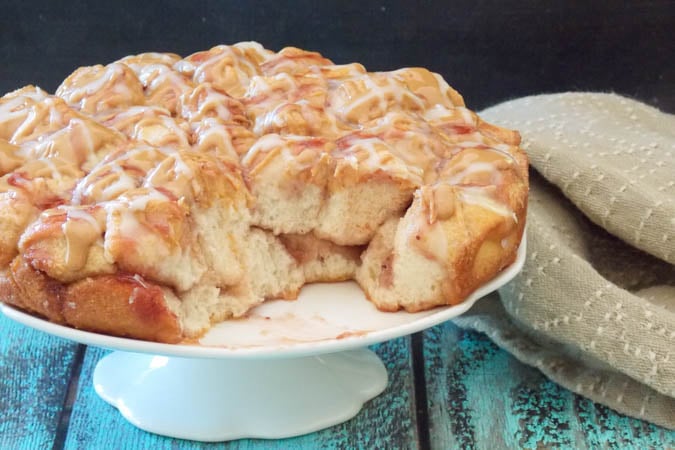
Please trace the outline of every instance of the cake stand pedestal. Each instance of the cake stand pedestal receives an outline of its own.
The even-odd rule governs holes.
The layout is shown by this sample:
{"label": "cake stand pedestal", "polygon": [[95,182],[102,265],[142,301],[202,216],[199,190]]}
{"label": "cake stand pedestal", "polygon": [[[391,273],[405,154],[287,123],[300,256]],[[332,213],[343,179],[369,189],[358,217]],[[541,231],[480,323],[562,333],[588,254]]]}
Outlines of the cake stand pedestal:
{"label": "cake stand pedestal", "polygon": [[365,402],[381,393],[387,385],[387,371],[377,355],[368,350],[355,350],[317,356],[264,360],[198,359],[115,352],[104,357],[96,367],[93,380],[96,391],[104,400],[116,407],[129,422],[146,431],[177,438],[204,441],[223,441],[247,437],[277,439],[310,433],[345,421],[355,416]]}

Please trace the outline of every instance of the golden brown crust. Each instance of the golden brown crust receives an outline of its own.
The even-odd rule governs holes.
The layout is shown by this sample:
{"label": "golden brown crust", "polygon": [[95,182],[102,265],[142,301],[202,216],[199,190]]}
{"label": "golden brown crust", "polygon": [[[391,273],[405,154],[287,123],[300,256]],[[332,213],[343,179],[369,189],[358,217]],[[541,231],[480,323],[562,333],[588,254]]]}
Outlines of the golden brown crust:
{"label": "golden brown crust", "polygon": [[77,328],[114,335],[170,343],[180,342],[182,335],[182,330],[177,317],[168,307],[163,290],[158,286],[133,276],[116,275],[104,276],[84,279],[69,285],[65,292],[63,307],[63,317],[68,324]]}
{"label": "golden brown crust", "polygon": [[139,277],[120,275],[110,275],[88,278],[68,285],[52,279],[29,265],[23,258],[18,257],[12,262],[10,270],[0,275],[0,295],[4,302],[24,310],[44,317],[56,323],[64,324],[80,329],[114,335],[160,342],[175,343],[182,339],[182,330],[177,317],[167,306],[164,291],[157,285],[144,281]]}
{"label": "golden brown crust", "polygon": [[8,271],[4,273],[0,281],[0,294],[3,300],[10,304],[39,315],[57,323],[66,323],[62,313],[63,297],[65,286],[61,283],[52,279],[30,266],[20,255],[13,260]]}

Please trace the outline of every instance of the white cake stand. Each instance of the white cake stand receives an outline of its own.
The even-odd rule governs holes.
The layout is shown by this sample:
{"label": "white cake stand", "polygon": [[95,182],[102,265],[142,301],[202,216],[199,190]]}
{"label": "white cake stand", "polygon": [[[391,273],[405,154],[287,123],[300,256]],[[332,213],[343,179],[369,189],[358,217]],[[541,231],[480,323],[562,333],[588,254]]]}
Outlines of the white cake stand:
{"label": "white cake stand", "polygon": [[383,313],[373,307],[354,282],[318,284],[305,286],[297,301],[270,301],[256,308],[246,318],[225,322],[215,327],[195,345],[170,345],[120,338],[77,330],[51,323],[5,305],[1,309],[7,317],[35,329],[85,344],[116,350],[99,361],[94,373],[94,386],[100,397],[117,408],[128,421],[141,429],[165,436],[202,441],[224,441],[248,437],[277,439],[305,434],[343,422],[355,416],[365,402],[380,394],[387,386],[387,372],[382,362],[367,346],[423,330],[464,313],[479,299],[508,282],[520,271],[525,260],[526,244],[523,238],[516,261],[491,281],[480,288],[461,304],[418,313]]}

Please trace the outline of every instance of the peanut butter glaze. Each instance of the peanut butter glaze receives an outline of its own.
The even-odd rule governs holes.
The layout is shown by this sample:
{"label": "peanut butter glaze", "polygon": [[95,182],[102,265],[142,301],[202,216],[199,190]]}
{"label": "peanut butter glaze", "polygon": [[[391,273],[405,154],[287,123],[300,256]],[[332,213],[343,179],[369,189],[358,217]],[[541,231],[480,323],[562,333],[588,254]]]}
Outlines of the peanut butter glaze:
{"label": "peanut butter glaze", "polygon": [[7,141],[3,139],[0,139],[0,176],[12,171],[21,165],[24,159],[17,155],[19,149],[18,146],[11,144]]}
{"label": "peanut butter glaze", "polygon": [[[431,259],[447,260],[444,223],[468,206],[513,222],[517,220],[502,186],[526,178],[526,165],[517,134],[485,123],[464,106],[463,98],[438,75],[417,67],[370,74],[361,64],[336,65],[317,53],[289,47],[275,54],[256,43],[242,43],[231,46],[220,46],[182,58],[173,54],[149,53],[127,57],[108,65],[79,68],[62,83],[54,96],[30,86],[0,98],[0,196],[20,190],[40,209],[47,207],[46,198],[54,198],[71,208],[51,210],[34,219],[39,222],[57,215],[64,224],[59,228],[66,242],[65,264],[71,273],[84,267],[92,245],[105,245],[110,264],[121,254],[106,243],[115,236],[139,243],[147,233],[159,233],[164,241],[183,246],[183,229],[190,227],[190,208],[208,207],[210,195],[234,205],[248,205],[250,187],[267,168],[276,167],[280,177],[299,177],[323,185],[341,176],[390,178],[412,188],[410,201],[420,212],[407,231],[411,244]],[[175,205],[172,223],[163,226],[149,219],[145,209],[154,204]],[[509,229],[494,232],[496,240],[511,239]]]}

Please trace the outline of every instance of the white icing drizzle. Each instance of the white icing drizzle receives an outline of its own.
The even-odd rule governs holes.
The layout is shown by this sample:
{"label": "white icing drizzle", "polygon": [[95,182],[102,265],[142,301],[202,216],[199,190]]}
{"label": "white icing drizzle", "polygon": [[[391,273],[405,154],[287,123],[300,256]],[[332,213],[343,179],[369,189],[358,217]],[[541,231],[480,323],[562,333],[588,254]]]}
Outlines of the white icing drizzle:
{"label": "white icing drizzle", "polygon": [[286,142],[299,141],[303,138],[295,136],[284,136],[283,138],[277,134],[268,134],[260,138],[241,159],[242,164],[249,167],[253,165],[255,159],[262,153],[267,153],[275,149],[284,149],[288,155],[288,148]]}
{"label": "white icing drizzle", "polygon": [[465,183],[466,178],[471,175],[485,172],[491,174],[492,178],[492,182],[489,184],[499,184],[501,180],[499,179],[500,175],[493,164],[486,162],[477,161],[470,164],[465,168],[457,172],[446,178],[444,181],[450,184],[461,184]]}
{"label": "white icing drizzle", "polygon": [[362,171],[373,173],[380,171],[391,174],[398,178],[410,180],[419,185],[423,177],[423,172],[422,168],[408,165],[392,152],[391,149],[387,143],[378,138],[373,137],[369,138],[358,138],[353,140],[351,145],[347,148],[333,152],[334,156],[349,162],[351,166]]}
{"label": "white icing drizzle", "polygon": [[456,110],[459,111],[463,118],[465,123],[470,125],[473,126],[477,126],[477,122],[476,119],[475,114],[466,108],[462,107],[457,107]]}
{"label": "white icing drizzle", "polygon": [[192,149],[197,152],[209,153],[213,153],[222,159],[231,162],[238,162],[239,157],[233,143],[231,135],[225,127],[218,119],[208,118],[199,122],[197,126],[193,125],[193,135],[196,136],[196,140],[193,144]]}
{"label": "white icing drizzle", "polygon": [[435,104],[434,106],[425,110],[423,114],[423,118],[427,121],[437,121],[452,115],[453,112],[445,106],[440,104]]}
{"label": "white icing drizzle", "polygon": [[104,202],[116,198],[125,192],[140,186],[148,173],[169,156],[175,154],[176,150],[170,147],[153,147],[140,145],[129,150],[116,154],[111,155],[97,166],[78,183],[73,193],[73,204]]}
{"label": "white icing drizzle", "polygon": [[234,100],[222,93],[217,91],[209,83],[202,83],[193,90],[182,95],[180,99],[182,116],[190,122],[195,122],[209,118],[216,118],[223,121],[228,121],[233,119],[233,115],[228,106]]}
{"label": "white icing drizzle", "polygon": [[126,198],[125,201],[129,211],[133,212],[140,211],[146,211],[148,203],[153,202],[151,201],[165,202],[169,201],[168,197],[161,192],[155,189],[147,189],[145,194],[135,196],[130,198]]}
{"label": "white icing drizzle", "polygon": [[[125,238],[137,240],[144,233],[149,233],[148,229],[142,225],[138,218],[138,214],[142,214],[148,209],[148,205],[153,202],[159,202],[164,203],[172,201],[166,195],[156,189],[148,188],[140,188],[129,192],[115,200],[107,202],[101,204],[105,210],[108,218],[108,223],[116,224],[112,228],[113,234],[119,238]],[[114,260],[107,247],[106,250],[106,257],[110,260]],[[108,225],[109,230],[112,225]]]}
{"label": "white icing drizzle", "polygon": [[402,84],[393,78],[388,77],[384,74],[365,75],[355,79],[349,80],[342,84],[334,91],[338,95],[332,97],[331,103],[336,107],[337,114],[346,121],[359,122],[364,119],[368,120],[383,115],[392,107],[400,107],[415,110],[421,110],[425,109],[424,101],[416,96]]}
{"label": "white icing drizzle", "polygon": [[125,192],[129,190],[134,189],[137,185],[136,181],[119,166],[113,164],[112,168],[114,176],[114,181],[106,186],[102,191],[102,196],[101,200],[113,199]]}
{"label": "white icing drizzle", "polygon": [[458,186],[459,190],[459,196],[461,200],[468,204],[472,204],[488,210],[494,213],[502,216],[509,217],[516,223],[518,222],[515,212],[505,204],[494,199],[485,189],[478,187]]}

